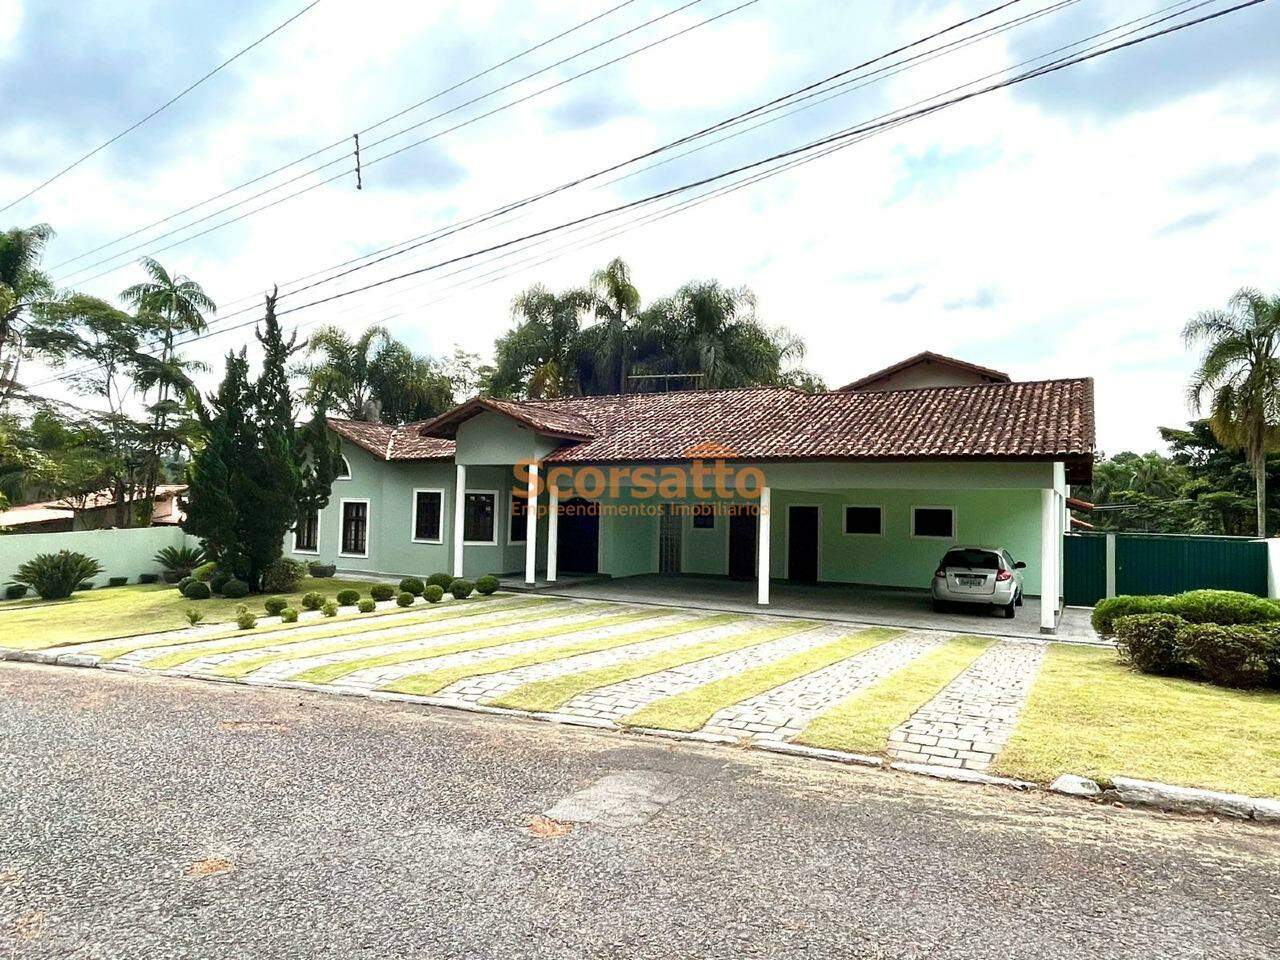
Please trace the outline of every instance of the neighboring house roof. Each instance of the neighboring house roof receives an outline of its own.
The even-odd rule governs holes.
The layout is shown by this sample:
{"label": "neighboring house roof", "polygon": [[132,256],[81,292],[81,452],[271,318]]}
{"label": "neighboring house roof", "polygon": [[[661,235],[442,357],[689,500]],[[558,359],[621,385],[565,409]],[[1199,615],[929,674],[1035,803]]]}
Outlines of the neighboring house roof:
{"label": "neighboring house roof", "polygon": [[957,371],[977,376],[988,382],[995,383],[1007,383],[1012,380],[1007,373],[929,351],[925,351],[870,374],[839,388],[840,392],[861,390],[871,386],[878,382],[892,377],[910,368],[923,365],[934,365],[951,368]]}
{"label": "neighboring house roof", "polygon": [[52,503],[38,503],[16,507],[0,513],[0,527],[12,527],[52,522],[62,520],[69,520],[73,518],[74,512],[71,508],[59,506]]}
{"label": "neighboring house roof", "polygon": [[[75,500],[68,498],[25,505],[13,508],[0,514],[0,526],[11,527],[73,518],[76,512],[105,509],[116,505],[114,492],[107,490],[93,492]],[[184,484],[161,484],[156,487],[155,502],[164,502],[186,493],[188,486]],[[181,513],[177,510],[173,515],[157,522],[162,523],[180,523],[182,519]],[[141,498],[136,496],[132,502]]]}
{"label": "neighboring house roof", "polygon": [[421,428],[427,421],[396,426],[379,423],[328,418],[327,425],[337,434],[357,446],[383,460],[423,460],[452,459],[454,452],[454,442],[421,435]]}

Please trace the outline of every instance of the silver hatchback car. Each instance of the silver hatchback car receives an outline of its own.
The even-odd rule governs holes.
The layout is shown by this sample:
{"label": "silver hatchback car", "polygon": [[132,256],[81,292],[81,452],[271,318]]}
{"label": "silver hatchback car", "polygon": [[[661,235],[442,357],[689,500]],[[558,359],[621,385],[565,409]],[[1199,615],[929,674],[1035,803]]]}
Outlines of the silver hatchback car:
{"label": "silver hatchback car", "polygon": [[951,604],[985,605],[1000,610],[1006,618],[1014,618],[1016,606],[1022,605],[1022,572],[1027,564],[1015,561],[1004,548],[973,547],[953,547],[947,551],[933,577],[932,586],[933,604],[935,611],[941,612]]}

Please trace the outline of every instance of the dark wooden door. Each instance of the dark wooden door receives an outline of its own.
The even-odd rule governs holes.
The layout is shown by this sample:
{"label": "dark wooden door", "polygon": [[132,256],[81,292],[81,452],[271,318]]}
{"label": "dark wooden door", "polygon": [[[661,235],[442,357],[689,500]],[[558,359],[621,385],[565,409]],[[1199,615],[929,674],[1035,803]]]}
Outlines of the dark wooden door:
{"label": "dark wooden door", "polygon": [[559,573],[594,574],[598,572],[599,523],[598,504],[579,498],[573,498],[561,504],[558,528],[557,563]]}
{"label": "dark wooden door", "polygon": [[793,581],[816,582],[818,578],[819,509],[813,506],[790,506],[788,513],[788,578]]}
{"label": "dark wooden door", "polygon": [[729,516],[729,575],[734,580],[752,580],[756,578],[757,518],[753,513],[743,513],[735,512]]}

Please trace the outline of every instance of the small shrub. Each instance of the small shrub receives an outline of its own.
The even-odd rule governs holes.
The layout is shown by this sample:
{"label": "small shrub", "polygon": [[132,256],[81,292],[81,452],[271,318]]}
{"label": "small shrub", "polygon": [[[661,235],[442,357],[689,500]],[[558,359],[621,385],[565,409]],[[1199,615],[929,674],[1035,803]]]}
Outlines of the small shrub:
{"label": "small shrub", "polygon": [[273,616],[279,616],[284,609],[289,605],[286,598],[278,596],[268,597],[264,602],[264,607],[268,615]]}
{"label": "small shrub", "polygon": [[339,605],[335,600],[331,599],[325,601],[321,609],[322,616],[329,618],[335,617],[339,611]]}
{"label": "small shrub", "polygon": [[88,591],[94,589],[94,583],[90,580],[85,580],[76,585],[75,590],[78,591]]}
{"label": "small shrub", "polygon": [[396,600],[397,605],[401,607],[408,607],[413,605],[415,601],[415,597],[412,593],[402,592],[397,595]]}
{"label": "small shrub", "polygon": [[29,589],[28,585],[15,583],[5,586],[5,598],[8,600],[17,600],[25,597]]}
{"label": "small shrub", "polygon": [[421,579],[414,577],[406,577],[400,581],[399,588],[400,591],[409,593],[415,596],[421,596],[425,587],[424,583]]}
{"label": "small shrub", "polygon": [[370,589],[370,596],[376,601],[384,601],[393,599],[397,592],[395,588],[390,584],[379,583],[373,585]]}
{"label": "small shrub", "polygon": [[185,615],[190,625],[194,627],[204,620],[204,614],[195,608],[190,608],[185,611]]}
{"label": "small shrub", "polygon": [[348,607],[357,605],[360,600],[360,594],[358,590],[349,588],[338,591],[336,598],[339,606]]}
{"label": "small shrub", "polygon": [[475,584],[468,580],[460,578],[454,580],[449,587],[449,593],[456,599],[463,600],[470,596],[475,588]]}
{"label": "small shrub", "polygon": [[82,583],[104,572],[97,561],[81,553],[64,550],[55,553],[39,554],[20,566],[18,572],[13,579],[18,583],[26,584],[33,588],[40,597],[46,600],[65,599],[78,589]]}
{"label": "small shrub", "polygon": [[209,583],[198,580],[191,580],[182,591],[182,595],[187,599],[195,601],[206,600],[212,598],[212,589]]}
{"label": "small shrub", "polygon": [[178,570],[166,570],[162,572],[161,576],[165,583],[170,584],[175,584],[181,581],[186,575],[184,571]]}
{"label": "small shrub", "polygon": [[1115,635],[1114,621],[1121,617],[1145,614],[1164,613],[1169,612],[1167,608],[1168,596],[1133,596],[1123,595],[1099,601],[1094,608],[1091,619],[1094,630],[1102,637],[1109,638]]}
{"label": "small shrub", "polygon": [[363,598],[358,601],[357,608],[362,613],[372,613],[376,608],[376,602],[370,598]]}
{"label": "small shrub", "polygon": [[301,603],[304,609],[310,611],[319,610],[324,604],[326,599],[324,595],[315,591],[307,592],[302,598]]}
{"label": "small shrub", "polygon": [[222,587],[221,592],[224,597],[228,599],[239,599],[248,596],[250,592],[249,586],[246,582],[236,579],[228,579]]}
{"label": "small shrub", "polygon": [[244,604],[239,604],[235,607],[235,611],[237,614],[241,613],[248,612],[248,606]]}
{"label": "small shrub", "polygon": [[475,589],[479,594],[486,595],[491,595],[497,591],[500,585],[498,578],[492,575],[487,575],[479,578],[475,583]]}
{"label": "small shrub", "polygon": [[176,585],[178,592],[183,593],[188,585],[196,580],[193,577],[187,576],[178,581]]}
{"label": "small shrub", "polygon": [[195,567],[191,570],[191,574],[195,579],[208,582],[217,571],[217,563],[210,561]]}
{"label": "small shrub", "polygon": [[283,623],[293,623],[297,622],[299,614],[295,608],[290,607],[286,607],[280,611],[280,616]]}
{"label": "small shrub", "polygon": [[1272,626],[1205,624],[1187,624],[1178,632],[1177,641],[1180,654],[1194,672],[1209,682],[1223,686],[1244,689],[1262,687],[1275,679],[1275,668],[1280,657],[1280,627]]}
{"label": "small shrub", "polygon": [[204,554],[202,548],[189,546],[169,546],[159,550],[152,559],[168,571],[177,571],[182,576],[186,576],[204,561]]}
{"label": "small shrub", "polygon": [[144,585],[157,584],[160,578],[158,574],[150,573],[144,573],[139,576],[139,583]]}
{"label": "small shrub", "polygon": [[307,574],[307,567],[302,562],[282,557],[270,564],[264,572],[262,578],[262,591],[273,593],[289,593],[295,591],[302,580]]}
{"label": "small shrub", "polygon": [[426,586],[424,590],[424,597],[430,603],[436,603],[440,602],[444,594],[443,588],[434,583]]}
{"label": "small shrub", "polygon": [[240,630],[249,630],[254,628],[257,623],[257,617],[252,611],[244,610],[237,614],[236,622]]}
{"label": "small shrub", "polygon": [[1189,623],[1209,623],[1222,625],[1253,624],[1280,620],[1280,606],[1273,602],[1251,594],[1235,591],[1203,589],[1190,591],[1168,598],[1168,611],[1181,617]]}
{"label": "small shrub", "polygon": [[1187,623],[1175,615],[1164,613],[1130,614],[1117,618],[1114,623],[1116,643],[1121,658],[1139,671],[1150,674],[1165,675],[1186,674],[1187,668],[1180,654],[1177,637],[1179,629]]}
{"label": "small shrub", "polygon": [[216,593],[223,594],[227,583],[236,578],[231,573],[224,571],[216,571],[209,579],[209,583],[212,589]]}
{"label": "small shrub", "polygon": [[310,576],[314,578],[324,579],[331,578],[336,574],[336,566],[331,564],[323,564],[312,562],[307,565]]}
{"label": "small shrub", "polygon": [[433,584],[441,587],[442,591],[447,590],[455,578],[451,575],[446,573],[433,573],[426,580],[426,584]]}
{"label": "small shrub", "polygon": [[118,587],[127,585],[129,581],[129,577],[111,577],[108,581],[108,586],[113,587]]}

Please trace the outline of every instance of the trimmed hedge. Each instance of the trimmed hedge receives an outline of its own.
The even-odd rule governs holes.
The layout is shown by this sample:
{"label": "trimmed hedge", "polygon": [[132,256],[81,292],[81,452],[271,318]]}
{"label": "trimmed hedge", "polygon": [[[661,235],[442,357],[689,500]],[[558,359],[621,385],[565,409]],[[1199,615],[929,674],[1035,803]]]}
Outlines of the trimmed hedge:
{"label": "trimmed hedge", "polygon": [[295,608],[290,607],[286,607],[280,611],[280,616],[283,623],[293,623],[297,622],[299,614]]}
{"label": "trimmed hedge", "polygon": [[129,581],[129,577],[112,577],[108,579],[108,587],[118,587],[127,585]]}
{"label": "trimmed hedge", "polygon": [[307,567],[303,562],[281,557],[269,565],[262,575],[262,591],[273,593],[290,593],[297,589],[300,582],[307,574]]}
{"label": "trimmed hedge", "polygon": [[217,563],[211,561],[198,566],[191,571],[191,576],[195,579],[208,582],[217,570]]}
{"label": "trimmed hedge", "polygon": [[402,592],[397,595],[396,600],[397,605],[401,607],[409,607],[413,605],[416,598],[412,593]]}
{"label": "trimmed hedge", "polygon": [[1168,612],[1175,614],[1190,623],[1229,625],[1271,622],[1280,620],[1280,607],[1275,602],[1246,593],[1234,591],[1202,589],[1191,591],[1169,598],[1167,602]]}
{"label": "trimmed hedge", "polygon": [[475,588],[477,592],[483,595],[491,595],[497,591],[500,585],[498,578],[492,575],[485,575],[476,580],[475,584]]}
{"label": "trimmed hedge", "polygon": [[225,571],[215,571],[208,580],[212,590],[216,593],[223,594],[225,586],[232,580],[235,579],[234,575]]}
{"label": "trimmed hedge", "polygon": [[361,598],[360,592],[355,589],[348,588],[339,591],[336,596],[337,604],[342,607],[356,606],[359,602]]}
{"label": "trimmed hedge", "polygon": [[226,581],[221,588],[221,592],[224,597],[228,599],[240,599],[249,595],[250,591],[250,586],[245,582],[234,578]]}
{"label": "trimmed hedge", "polygon": [[470,596],[475,588],[475,584],[469,580],[458,578],[453,581],[449,587],[449,591],[455,599],[463,600]]}
{"label": "trimmed hedge", "polygon": [[1166,613],[1148,613],[1124,616],[1115,619],[1116,645],[1122,659],[1143,673],[1163,675],[1178,675],[1187,673],[1186,665],[1182,658],[1178,641],[1178,631],[1188,624],[1181,617]]}
{"label": "trimmed hedge", "polygon": [[1104,599],[1095,605],[1091,619],[1094,630],[1102,637],[1109,638],[1115,635],[1115,619],[1128,616],[1169,612],[1167,608],[1168,597],[1155,595],[1151,596],[1126,596]]}
{"label": "trimmed hedge", "polygon": [[16,583],[5,586],[5,598],[8,600],[17,600],[25,597],[29,589],[28,584],[19,584]]}
{"label": "trimmed hedge", "polygon": [[188,576],[179,580],[176,586],[179,593],[184,593],[187,585],[195,581],[194,577]]}
{"label": "trimmed hedge", "polygon": [[399,582],[399,591],[409,593],[415,596],[421,596],[425,588],[423,581],[415,577],[406,577]]}
{"label": "trimmed hedge", "polygon": [[426,584],[430,585],[433,584],[441,587],[442,591],[447,590],[455,578],[451,574],[445,573],[432,573],[426,580]]}
{"label": "trimmed hedge", "polygon": [[304,609],[310,611],[319,610],[324,604],[326,599],[324,595],[315,591],[305,593],[301,600],[301,604]]}
{"label": "trimmed hedge", "polygon": [[363,598],[358,601],[357,608],[361,613],[372,613],[376,608],[376,602],[370,598]]}
{"label": "trimmed hedge", "polygon": [[159,582],[159,575],[154,573],[144,573],[139,576],[139,583],[145,585],[151,585]]}
{"label": "trimmed hedge", "polygon": [[393,599],[397,592],[394,586],[390,584],[380,583],[373,585],[370,589],[370,596],[376,601],[385,601]]}
{"label": "trimmed hedge", "polygon": [[276,596],[267,598],[264,602],[264,607],[269,616],[279,616],[281,613],[289,604],[287,598]]}
{"label": "trimmed hedge", "polygon": [[237,614],[236,622],[240,630],[251,630],[257,625],[257,618],[255,614],[247,610],[243,610]]}
{"label": "trimmed hedge", "polygon": [[424,598],[430,603],[437,603],[442,600],[444,593],[444,589],[437,584],[433,583],[426,586],[424,590]]}
{"label": "trimmed hedge", "polygon": [[1280,626],[1267,626],[1203,624],[1188,624],[1179,631],[1177,641],[1181,657],[1195,673],[1211,683],[1234,688],[1255,688],[1277,684],[1280,679]]}
{"label": "trimmed hedge", "polygon": [[191,580],[182,591],[182,595],[189,600],[197,601],[210,599],[213,594],[209,583],[196,579],[198,580]]}
{"label": "trimmed hedge", "polygon": [[325,601],[321,609],[322,615],[328,618],[335,617],[339,611],[339,605],[335,600],[331,599]]}

